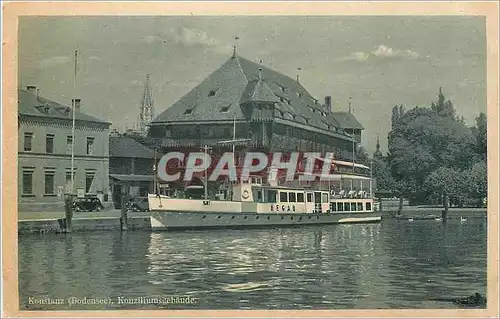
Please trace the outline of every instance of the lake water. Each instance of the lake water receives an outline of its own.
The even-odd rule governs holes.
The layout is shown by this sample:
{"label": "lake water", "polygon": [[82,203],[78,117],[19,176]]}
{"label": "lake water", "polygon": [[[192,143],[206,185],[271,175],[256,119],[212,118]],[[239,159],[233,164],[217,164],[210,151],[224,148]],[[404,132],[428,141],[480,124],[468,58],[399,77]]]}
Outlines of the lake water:
{"label": "lake water", "polygon": [[[310,226],[293,228],[159,232],[131,231],[126,233],[114,232],[100,232],[42,235],[24,235],[19,238],[19,276],[21,309],[79,310],[84,309],[360,309],[372,308],[456,308],[451,302],[429,300],[434,298],[465,297],[477,292],[486,294],[487,244],[487,230],[486,219],[470,219],[466,223],[454,219],[445,225],[437,221],[407,221],[385,220],[381,224]],[[60,298],[61,304],[39,304],[53,300]],[[105,298],[105,304],[92,304],[96,298]]]}

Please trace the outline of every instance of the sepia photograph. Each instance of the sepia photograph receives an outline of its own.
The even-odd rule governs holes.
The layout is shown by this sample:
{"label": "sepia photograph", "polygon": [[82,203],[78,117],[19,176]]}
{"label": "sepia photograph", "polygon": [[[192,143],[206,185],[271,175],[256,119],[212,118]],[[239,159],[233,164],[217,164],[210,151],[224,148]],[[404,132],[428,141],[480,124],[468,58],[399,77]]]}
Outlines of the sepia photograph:
{"label": "sepia photograph", "polygon": [[[240,6],[228,6],[228,12],[184,6],[184,12],[170,12],[167,3],[156,3],[158,11],[136,4],[141,15],[109,3],[110,11],[89,3],[67,10],[43,11],[62,6],[50,2],[26,15],[20,7],[10,7],[10,30],[3,30],[2,157],[2,240],[8,238],[13,261],[3,253],[4,270],[17,285],[9,287],[11,316],[73,313],[90,316],[93,310],[106,317],[111,309],[115,316],[177,310],[176,316],[204,316],[202,311],[251,310],[254,316],[276,316],[273,310],[287,310],[294,316],[323,311],[355,310],[354,316],[379,316],[365,310],[383,310],[389,314],[429,316],[498,316],[498,16],[486,13],[499,8],[497,2],[476,7],[464,2],[465,9],[446,14],[442,7],[434,14],[422,14],[424,6],[415,5],[417,12],[389,11],[390,5],[358,8],[332,4],[321,13],[321,4],[308,5],[319,10],[274,14],[253,3],[253,15]],[[7,49],[14,50],[7,65]]]}

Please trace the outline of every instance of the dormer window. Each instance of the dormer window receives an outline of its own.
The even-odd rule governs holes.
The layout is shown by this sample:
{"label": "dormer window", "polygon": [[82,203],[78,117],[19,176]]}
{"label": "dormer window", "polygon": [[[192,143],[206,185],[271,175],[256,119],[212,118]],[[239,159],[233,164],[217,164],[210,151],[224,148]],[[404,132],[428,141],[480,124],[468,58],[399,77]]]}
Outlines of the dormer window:
{"label": "dormer window", "polygon": [[185,110],[184,114],[188,115],[191,114],[192,114],[192,109],[188,109],[186,110]]}
{"label": "dormer window", "polygon": [[282,97],[280,97],[280,102],[284,102],[284,98]]}
{"label": "dormer window", "polygon": [[282,92],[286,92],[286,87],[283,86],[277,83],[277,84],[280,88]]}
{"label": "dormer window", "polygon": [[297,97],[302,98],[303,96],[304,95],[300,92],[295,93],[297,94]]}
{"label": "dormer window", "polygon": [[291,101],[287,99],[286,101],[289,106],[291,103]]}
{"label": "dormer window", "polygon": [[229,111],[230,105],[227,106],[223,107],[222,106],[221,111],[223,113],[227,113]]}
{"label": "dormer window", "polygon": [[210,90],[208,96],[209,97],[215,96],[217,92],[217,90]]}

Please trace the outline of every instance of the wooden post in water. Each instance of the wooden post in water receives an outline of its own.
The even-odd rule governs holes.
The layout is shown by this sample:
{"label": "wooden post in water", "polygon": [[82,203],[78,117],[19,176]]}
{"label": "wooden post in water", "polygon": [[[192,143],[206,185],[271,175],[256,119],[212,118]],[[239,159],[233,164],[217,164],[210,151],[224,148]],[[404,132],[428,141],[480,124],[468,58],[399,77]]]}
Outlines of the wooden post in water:
{"label": "wooden post in water", "polygon": [[126,204],[128,201],[128,197],[125,192],[122,192],[121,201],[121,217],[120,221],[121,225],[121,230],[123,231],[127,231],[128,227],[128,221]]}
{"label": "wooden post in water", "polygon": [[445,191],[444,196],[444,204],[443,202],[444,210],[442,212],[442,222],[445,223],[447,219],[447,216],[449,208],[449,197],[447,193]]}
{"label": "wooden post in water", "polygon": [[402,215],[403,207],[403,203],[404,199],[402,195],[399,198],[398,214],[398,215]]}
{"label": "wooden post in water", "polygon": [[71,233],[72,229],[73,206],[73,195],[71,194],[65,194],[65,199],[64,203],[65,211],[65,222],[64,224],[65,226],[63,231],[66,233]]}

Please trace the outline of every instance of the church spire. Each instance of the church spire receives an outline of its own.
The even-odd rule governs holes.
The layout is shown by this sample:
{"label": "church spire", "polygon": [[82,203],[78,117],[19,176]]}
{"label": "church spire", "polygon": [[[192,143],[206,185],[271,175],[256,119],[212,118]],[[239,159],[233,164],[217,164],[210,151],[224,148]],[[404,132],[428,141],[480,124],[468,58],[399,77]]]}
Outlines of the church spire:
{"label": "church spire", "polygon": [[150,84],[150,77],[147,73],[140,109],[139,122],[139,129],[143,135],[147,134],[148,127],[154,118],[154,103],[152,95],[152,92]]}

